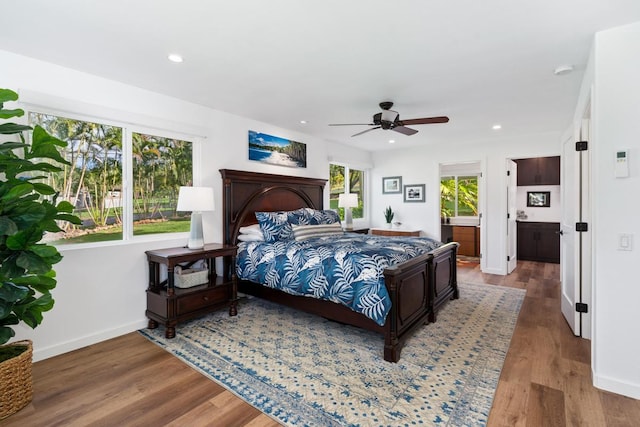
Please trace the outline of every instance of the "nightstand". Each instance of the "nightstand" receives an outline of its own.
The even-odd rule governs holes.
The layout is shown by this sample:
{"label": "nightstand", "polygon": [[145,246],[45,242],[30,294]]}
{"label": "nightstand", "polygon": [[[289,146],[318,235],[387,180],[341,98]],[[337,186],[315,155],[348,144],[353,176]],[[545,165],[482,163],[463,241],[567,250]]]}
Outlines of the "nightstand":
{"label": "nightstand", "polygon": [[375,235],[386,236],[420,236],[420,230],[414,230],[396,229],[388,228],[390,229],[378,228],[371,229],[371,234]]}
{"label": "nightstand", "polygon": [[[146,251],[149,268],[149,283],[147,291],[147,306],[146,315],[149,319],[148,328],[153,329],[162,323],[166,328],[165,335],[168,339],[175,337],[175,328],[178,323],[196,317],[201,316],[219,308],[229,306],[229,315],[234,317],[237,313],[237,281],[234,269],[237,247],[232,245],[208,244],[201,249],[191,249],[180,247]],[[179,288],[175,287],[174,269],[178,266],[188,268],[201,259],[208,263],[208,278],[206,283],[188,288]],[[219,257],[225,258],[223,264],[225,268],[221,276],[216,273],[215,260]],[[160,268],[161,264],[167,267],[167,276],[165,280],[161,280]]]}

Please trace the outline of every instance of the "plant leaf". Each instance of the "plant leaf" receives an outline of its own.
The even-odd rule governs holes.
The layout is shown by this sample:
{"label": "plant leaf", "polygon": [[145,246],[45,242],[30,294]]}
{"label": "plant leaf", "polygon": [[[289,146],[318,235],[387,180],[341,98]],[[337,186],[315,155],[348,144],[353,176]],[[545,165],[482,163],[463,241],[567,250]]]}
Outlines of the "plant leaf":
{"label": "plant leaf", "polygon": [[25,125],[21,125],[13,123],[3,123],[5,124],[0,124],[0,134],[16,134],[20,133],[24,131],[27,131],[33,129],[29,126]]}

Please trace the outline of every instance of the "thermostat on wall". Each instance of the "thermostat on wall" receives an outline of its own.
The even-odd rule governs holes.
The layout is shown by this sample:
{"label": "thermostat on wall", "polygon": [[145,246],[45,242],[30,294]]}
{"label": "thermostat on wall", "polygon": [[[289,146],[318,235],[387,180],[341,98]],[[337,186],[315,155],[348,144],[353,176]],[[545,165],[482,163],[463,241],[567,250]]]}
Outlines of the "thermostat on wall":
{"label": "thermostat on wall", "polygon": [[629,176],[628,157],[628,150],[618,150],[616,153],[615,176],[617,178],[624,178]]}

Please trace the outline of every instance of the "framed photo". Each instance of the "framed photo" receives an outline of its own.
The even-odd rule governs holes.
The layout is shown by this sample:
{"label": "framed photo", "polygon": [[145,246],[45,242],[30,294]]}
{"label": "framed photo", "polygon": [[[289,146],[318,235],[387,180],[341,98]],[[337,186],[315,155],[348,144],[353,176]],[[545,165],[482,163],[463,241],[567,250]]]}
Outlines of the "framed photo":
{"label": "framed photo", "polygon": [[383,194],[400,194],[402,191],[402,176],[395,176],[393,177],[383,177],[382,182]]}
{"label": "framed photo", "polygon": [[541,191],[539,192],[527,192],[527,207],[550,207],[550,191]]}
{"label": "framed photo", "polygon": [[414,185],[404,185],[404,202],[425,202],[425,184],[418,184]]}

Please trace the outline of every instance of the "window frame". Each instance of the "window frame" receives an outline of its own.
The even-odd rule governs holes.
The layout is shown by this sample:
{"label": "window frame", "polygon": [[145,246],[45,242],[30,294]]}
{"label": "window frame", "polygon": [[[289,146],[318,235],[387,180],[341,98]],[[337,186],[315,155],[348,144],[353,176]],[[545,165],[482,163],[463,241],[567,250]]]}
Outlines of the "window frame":
{"label": "window frame", "polygon": [[331,190],[330,186],[331,178],[331,165],[336,165],[344,168],[345,172],[345,185],[344,192],[338,194],[350,194],[350,170],[354,170],[361,171],[363,175],[362,180],[363,189],[362,192],[362,202],[363,206],[362,211],[362,217],[360,218],[353,217],[352,219],[354,228],[360,227],[368,223],[368,188],[369,170],[366,168],[350,165],[348,163],[336,161],[329,161],[329,197],[331,194]]}
{"label": "window frame", "polygon": [[[64,250],[78,248],[102,247],[153,241],[157,241],[184,238],[189,232],[180,232],[133,235],[133,217],[134,213],[133,192],[133,133],[148,134],[165,138],[183,140],[192,144],[192,185],[196,186],[201,185],[201,158],[202,144],[204,137],[177,130],[170,130],[143,123],[109,118],[110,114],[88,114],[80,112],[71,106],[76,105],[73,101],[57,99],[58,103],[69,104],[69,108],[59,108],[51,107],[38,103],[20,102],[19,104],[25,113],[23,117],[24,124],[30,125],[29,120],[30,113],[36,113],[95,123],[122,128],[122,190],[123,194],[122,239],[85,243],[53,243],[57,248]],[[108,108],[92,105],[89,110],[95,112]],[[125,118],[129,113],[122,111],[117,111],[114,115]],[[28,142],[31,143],[31,134],[28,134]],[[160,121],[151,117],[152,121]],[[77,104],[82,106],[82,102]]]}
{"label": "window frame", "polygon": [[[446,174],[440,177],[440,185],[444,179],[453,179],[455,182],[454,212],[454,215],[447,218],[452,218],[459,219],[457,218],[472,219],[478,219],[480,215],[466,215],[462,216],[458,215],[459,199],[458,195],[459,193],[459,178],[476,177],[476,184],[479,190],[480,181],[481,177],[481,173],[462,173],[460,174]],[[441,216],[445,216],[442,213],[442,192],[440,192],[440,208]],[[479,193],[476,197],[476,210],[479,211]]]}

